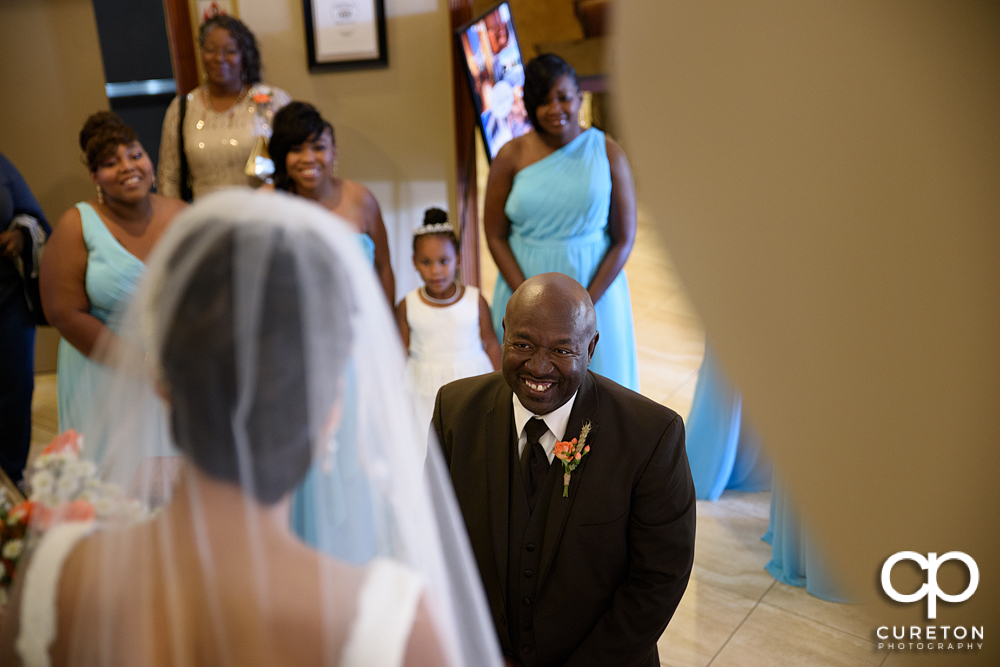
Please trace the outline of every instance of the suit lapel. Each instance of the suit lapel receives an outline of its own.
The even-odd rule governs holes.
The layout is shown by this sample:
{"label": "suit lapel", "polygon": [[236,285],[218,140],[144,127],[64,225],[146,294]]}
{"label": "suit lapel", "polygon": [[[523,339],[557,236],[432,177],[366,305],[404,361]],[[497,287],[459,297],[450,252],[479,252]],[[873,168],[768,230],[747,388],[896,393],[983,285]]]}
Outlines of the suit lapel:
{"label": "suit lapel", "polygon": [[[562,462],[554,457],[552,465],[557,467],[557,479],[551,491],[546,519],[539,576],[539,589],[544,582],[565,527],[580,481],[586,469],[589,457],[585,455],[571,475],[567,498],[563,496],[563,477]],[[589,420],[591,424],[591,431],[587,438],[586,444],[594,447],[597,439],[599,425],[596,421],[599,405],[599,397],[593,375],[589,371],[580,388],[568,421],[564,439],[569,440],[579,436],[583,424]]]}
{"label": "suit lapel", "polygon": [[500,378],[493,403],[487,416],[486,453],[489,515],[498,575],[502,590],[506,594],[508,547],[510,468],[509,458],[511,433],[513,429],[512,392],[504,380]]}

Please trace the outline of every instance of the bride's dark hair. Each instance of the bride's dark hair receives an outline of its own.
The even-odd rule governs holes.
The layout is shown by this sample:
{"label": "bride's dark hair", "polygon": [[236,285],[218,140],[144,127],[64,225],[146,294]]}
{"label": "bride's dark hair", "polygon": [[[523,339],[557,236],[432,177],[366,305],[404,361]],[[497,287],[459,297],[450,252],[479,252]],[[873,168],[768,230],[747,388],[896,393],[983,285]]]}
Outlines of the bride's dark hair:
{"label": "bride's dark hair", "polygon": [[[247,223],[224,235],[208,250],[192,273],[166,335],[162,355],[163,378],[170,393],[171,425],[175,443],[202,471],[215,478],[236,483],[266,505],[275,503],[302,481],[318,448],[315,416],[309,410],[324,410],[326,419],[337,399],[337,382],[308,382],[312,374],[323,373],[326,378],[341,378],[351,346],[351,301],[347,275],[321,243],[289,238],[306,232],[269,228]],[[237,335],[255,336],[254,332],[238,332],[234,307],[234,260],[242,236],[262,233],[274,235],[273,253],[261,269],[263,290],[253,370],[253,396],[246,428],[252,480],[241,476],[240,451],[232,426],[240,382]],[[313,286],[321,288],[324,298],[317,312],[301,298],[300,278],[307,274]],[[321,336],[306,337],[306,318],[322,318]],[[179,245],[171,264],[177,264],[198,235]]]}

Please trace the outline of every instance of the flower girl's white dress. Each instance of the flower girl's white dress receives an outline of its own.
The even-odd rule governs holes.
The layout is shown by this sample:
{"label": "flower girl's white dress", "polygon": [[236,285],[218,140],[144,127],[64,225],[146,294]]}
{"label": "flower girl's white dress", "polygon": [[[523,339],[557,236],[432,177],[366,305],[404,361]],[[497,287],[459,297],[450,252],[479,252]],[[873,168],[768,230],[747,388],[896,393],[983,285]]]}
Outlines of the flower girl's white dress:
{"label": "flower girl's white dress", "polygon": [[480,292],[475,286],[465,286],[463,295],[456,303],[443,307],[430,306],[421,299],[418,289],[412,291],[405,296],[407,322],[410,332],[408,370],[412,387],[418,402],[418,424],[429,427],[434,402],[440,386],[456,380],[492,372],[494,367],[484,349],[481,336],[479,312]]}

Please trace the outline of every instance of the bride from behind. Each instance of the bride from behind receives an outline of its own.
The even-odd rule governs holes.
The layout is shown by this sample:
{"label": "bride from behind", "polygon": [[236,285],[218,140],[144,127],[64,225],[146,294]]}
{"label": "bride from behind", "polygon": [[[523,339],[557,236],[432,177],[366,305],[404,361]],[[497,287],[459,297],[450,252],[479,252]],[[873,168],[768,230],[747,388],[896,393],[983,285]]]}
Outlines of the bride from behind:
{"label": "bride from behind", "polygon": [[[205,198],[176,220],[151,258],[147,276],[126,321],[146,342],[108,390],[115,408],[94,417],[95,427],[114,433],[99,469],[103,482],[121,490],[121,511],[102,506],[97,521],[58,521],[59,508],[16,579],[12,603],[4,610],[0,663],[7,665],[329,665],[385,667],[404,665],[502,665],[466,538],[434,450],[424,471],[416,445],[419,438],[399,382],[404,367],[387,308],[350,232],[317,206],[279,194],[229,191]],[[360,568],[317,553],[299,541],[287,526],[291,495],[314,460],[333,461],[329,437],[342,417],[345,371],[357,366],[358,462],[375,490],[367,516],[377,537],[377,556]],[[143,412],[129,409],[153,390],[165,399],[175,450],[170,457],[141,441]],[[152,518],[135,521],[136,506]]]}

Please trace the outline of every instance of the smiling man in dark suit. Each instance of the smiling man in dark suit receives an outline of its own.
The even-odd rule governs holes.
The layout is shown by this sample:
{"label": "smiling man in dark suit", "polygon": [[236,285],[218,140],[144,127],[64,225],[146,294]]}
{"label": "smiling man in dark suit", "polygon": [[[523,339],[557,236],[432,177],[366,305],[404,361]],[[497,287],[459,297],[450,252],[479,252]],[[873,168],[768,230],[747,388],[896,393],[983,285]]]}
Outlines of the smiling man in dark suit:
{"label": "smiling man in dark suit", "polygon": [[[509,663],[527,667],[572,666],[659,666],[656,644],[684,593],[692,568],[695,528],[695,493],[685,452],[683,422],[676,413],[587,370],[599,337],[591,299],[582,285],[562,274],[549,273],[527,279],[512,295],[505,313],[502,372],[457,381],[440,389],[432,418],[465,520],[500,641]],[[568,467],[556,454],[571,447],[573,437],[581,458],[569,455]]]}

